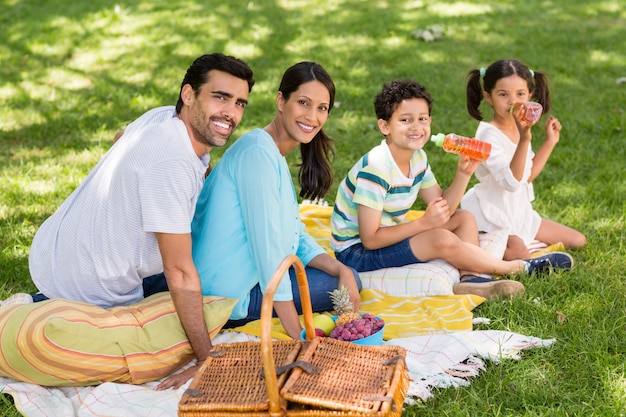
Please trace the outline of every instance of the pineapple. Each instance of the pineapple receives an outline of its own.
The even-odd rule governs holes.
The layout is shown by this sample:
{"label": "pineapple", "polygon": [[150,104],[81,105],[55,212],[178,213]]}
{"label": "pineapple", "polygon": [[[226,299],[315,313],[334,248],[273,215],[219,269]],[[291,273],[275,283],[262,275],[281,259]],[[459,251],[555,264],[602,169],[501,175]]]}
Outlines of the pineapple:
{"label": "pineapple", "polygon": [[350,300],[349,292],[346,287],[342,286],[341,287],[331,292],[329,292],[335,313],[337,315],[336,324],[338,326],[342,326],[361,317],[357,312],[354,312],[354,308]]}

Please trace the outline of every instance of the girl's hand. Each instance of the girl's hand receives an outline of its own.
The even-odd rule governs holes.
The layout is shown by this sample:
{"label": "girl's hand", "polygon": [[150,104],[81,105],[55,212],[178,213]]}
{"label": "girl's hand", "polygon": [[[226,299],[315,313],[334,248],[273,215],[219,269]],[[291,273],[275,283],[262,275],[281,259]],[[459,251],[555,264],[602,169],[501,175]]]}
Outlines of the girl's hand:
{"label": "girl's hand", "polygon": [[524,112],[523,106],[519,106],[518,108],[513,111],[512,115],[514,119],[517,128],[520,135],[520,139],[526,139],[531,140],[532,138],[530,131],[533,124],[528,124],[522,121],[522,116]]}
{"label": "girl's hand", "polygon": [[450,212],[448,202],[443,197],[438,197],[429,202],[424,214],[420,219],[432,228],[437,228],[443,226],[449,220],[450,216]]}
{"label": "girl's hand", "polygon": [[466,156],[460,157],[457,167],[457,172],[470,176],[473,174],[481,162],[477,160],[470,158]]}
{"label": "girl's hand", "polygon": [[562,127],[558,119],[553,116],[549,116],[546,122],[545,129],[546,127],[546,141],[550,142],[555,144],[559,142],[560,136],[560,132]]}

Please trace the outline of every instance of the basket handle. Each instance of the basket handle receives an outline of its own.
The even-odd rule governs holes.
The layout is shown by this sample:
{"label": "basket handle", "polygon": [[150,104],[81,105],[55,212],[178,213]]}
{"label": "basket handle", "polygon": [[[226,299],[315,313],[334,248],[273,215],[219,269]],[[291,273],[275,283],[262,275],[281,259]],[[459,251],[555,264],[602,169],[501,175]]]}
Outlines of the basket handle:
{"label": "basket handle", "polygon": [[290,254],[285,257],[272,276],[264,293],[262,302],[260,323],[261,329],[261,352],[264,371],[269,401],[269,412],[270,416],[281,416],[280,398],[272,347],[271,324],[273,309],[273,299],[277,288],[282,278],[290,267],[293,266],[295,270],[301,301],[304,319],[304,323],[307,339],[311,339],[314,334],[312,307],[308,283],[304,266],[301,261],[297,256]]}

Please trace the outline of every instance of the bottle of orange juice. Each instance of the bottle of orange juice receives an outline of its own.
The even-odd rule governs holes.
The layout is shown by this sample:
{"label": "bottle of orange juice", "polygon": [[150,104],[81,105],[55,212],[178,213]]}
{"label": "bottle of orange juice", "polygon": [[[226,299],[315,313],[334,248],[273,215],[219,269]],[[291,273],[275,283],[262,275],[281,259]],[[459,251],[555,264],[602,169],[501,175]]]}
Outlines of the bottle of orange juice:
{"label": "bottle of orange juice", "polygon": [[517,111],[518,108],[522,107],[520,122],[525,125],[532,125],[536,123],[542,116],[543,108],[541,104],[536,102],[529,102],[522,103],[517,103],[512,106],[510,110],[510,115]]}
{"label": "bottle of orange juice", "polygon": [[442,147],[447,152],[455,153],[463,156],[467,156],[472,159],[480,161],[484,161],[489,157],[491,149],[491,144],[475,138],[470,138],[454,134],[454,133],[447,134],[439,133],[431,137],[431,141],[435,142],[436,145]]}

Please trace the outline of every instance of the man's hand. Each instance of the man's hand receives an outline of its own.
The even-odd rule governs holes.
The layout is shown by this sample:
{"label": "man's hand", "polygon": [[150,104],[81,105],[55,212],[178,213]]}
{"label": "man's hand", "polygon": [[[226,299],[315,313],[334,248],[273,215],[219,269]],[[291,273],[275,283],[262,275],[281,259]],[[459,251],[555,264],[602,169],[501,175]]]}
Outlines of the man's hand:
{"label": "man's hand", "polygon": [[173,388],[173,389],[177,389],[186,383],[189,379],[193,378],[200,368],[203,363],[200,363],[181,372],[177,374],[172,375],[168,377],[156,387],[157,391],[165,390]]}

